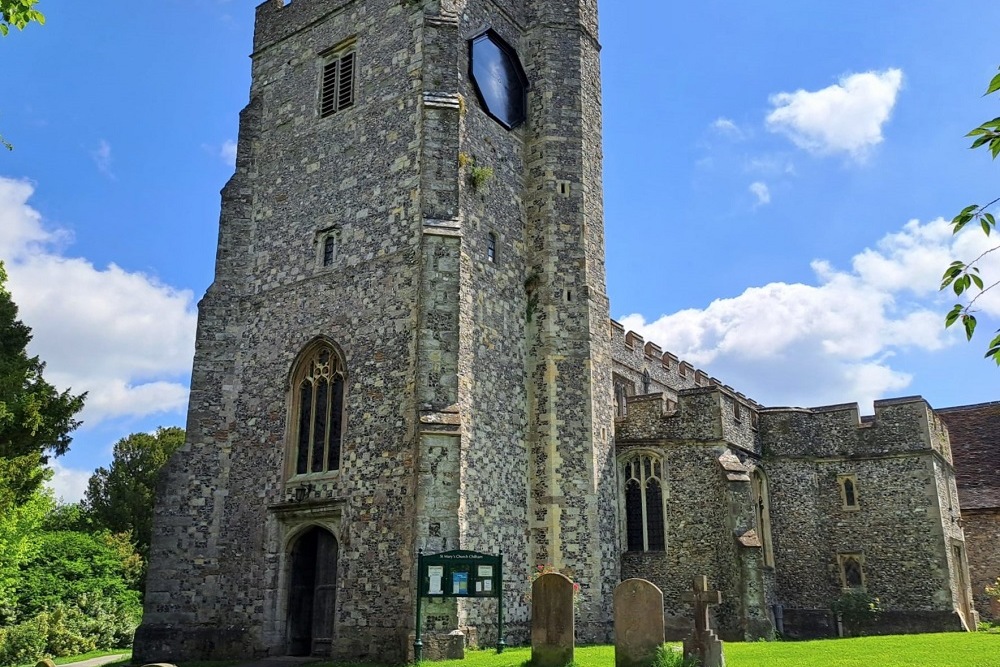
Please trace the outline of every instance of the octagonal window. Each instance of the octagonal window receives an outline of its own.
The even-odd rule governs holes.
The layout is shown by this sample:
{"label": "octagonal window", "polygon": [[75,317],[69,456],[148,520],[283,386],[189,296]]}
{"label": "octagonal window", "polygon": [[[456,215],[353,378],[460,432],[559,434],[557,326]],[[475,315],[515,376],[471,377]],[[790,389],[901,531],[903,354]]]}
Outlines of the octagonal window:
{"label": "octagonal window", "polygon": [[494,31],[491,29],[470,40],[470,75],[478,97],[486,113],[507,129],[513,129],[526,120],[528,80],[515,50]]}

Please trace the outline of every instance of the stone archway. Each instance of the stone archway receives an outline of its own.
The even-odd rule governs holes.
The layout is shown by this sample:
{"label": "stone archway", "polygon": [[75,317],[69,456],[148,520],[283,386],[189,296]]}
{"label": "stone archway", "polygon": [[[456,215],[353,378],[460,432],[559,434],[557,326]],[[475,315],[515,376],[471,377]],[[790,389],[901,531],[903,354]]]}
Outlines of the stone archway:
{"label": "stone archway", "polygon": [[311,527],[297,537],[290,552],[287,629],[288,653],[295,656],[329,655],[334,632],[336,602],[338,547],[336,540],[330,532],[320,527]]}

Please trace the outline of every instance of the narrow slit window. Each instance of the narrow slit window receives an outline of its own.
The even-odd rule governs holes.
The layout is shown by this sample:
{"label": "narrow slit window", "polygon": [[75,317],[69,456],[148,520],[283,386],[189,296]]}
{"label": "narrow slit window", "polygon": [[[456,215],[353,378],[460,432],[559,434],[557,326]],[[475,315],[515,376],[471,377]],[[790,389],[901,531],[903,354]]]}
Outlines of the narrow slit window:
{"label": "narrow slit window", "polygon": [[489,233],[487,239],[487,258],[489,262],[496,262],[496,237],[493,233]]}
{"label": "narrow slit window", "polygon": [[857,479],[856,474],[845,474],[843,475],[838,475],[838,482],[840,489],[842,504],[842,509],[852,511],[860,509],[858,496]]}
{"label": "narrow slit window", "polygon": [[355,102],[356,73],[356,55],[353,42],[348,45],[336,49],[325,56],[322,72],[320,91],[320,117],[326,117],[353,106]]}
{"label": "narrow slit window", "polygon": [[334,262],[336,255],[336,236],[333,234],[328,234],[323,241],[323,249],[322,266],[331,266]]}

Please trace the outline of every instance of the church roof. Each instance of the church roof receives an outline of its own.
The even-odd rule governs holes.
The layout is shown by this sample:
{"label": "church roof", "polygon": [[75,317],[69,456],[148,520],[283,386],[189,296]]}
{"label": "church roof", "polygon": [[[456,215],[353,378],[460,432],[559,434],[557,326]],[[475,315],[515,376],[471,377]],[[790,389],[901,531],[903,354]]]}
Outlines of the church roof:
{"label": "church roof", "polygon": [[973,509],[1000,508],[1000,401],[935,410],[948,426],[960,502],[962,510]]}

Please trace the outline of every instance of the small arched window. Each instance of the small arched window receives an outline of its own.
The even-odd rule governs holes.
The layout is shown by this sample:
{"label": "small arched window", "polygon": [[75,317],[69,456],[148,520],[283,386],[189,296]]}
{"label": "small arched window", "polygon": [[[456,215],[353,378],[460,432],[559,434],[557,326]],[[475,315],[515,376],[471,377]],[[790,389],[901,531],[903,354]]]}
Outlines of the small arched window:
{"label": "small arched window", "polygon": [[665,500],[663,466],[662,459],[646,453],[634,455],[623,462],[624,495],[627,551],[662,551],[666,550],[664,504]]}
{"label": "small arched window", "polygon": [[341,449],[345,380],[344,368],[339,355],[331,345],[321,342],[309,346],[300,356],[293,378],[290,422],[292,426],[291,443],[293,451],[293,475],[320,473],[339,469]]}
{"label": "small arched window", "polygon": [[857,477],[855,473],[838,475],[838,483],[840,487],[842,505],[842,509],[850,511],[855,511],[860,509],[858,498]]}

